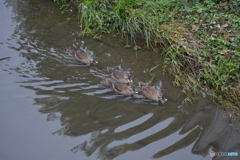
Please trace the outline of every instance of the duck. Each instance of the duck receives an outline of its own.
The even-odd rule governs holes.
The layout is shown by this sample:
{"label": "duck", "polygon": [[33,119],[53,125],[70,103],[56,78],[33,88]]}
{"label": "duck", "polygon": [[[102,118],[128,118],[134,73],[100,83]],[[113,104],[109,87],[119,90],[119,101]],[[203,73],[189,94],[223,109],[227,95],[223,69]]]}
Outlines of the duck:
{"label": "duck", "polygon": [[129,80],[128,75],[124,73],[117,71],[109,67],[107,67],[107,71],[108,71],[112,79],[118,81],[120,83],[124,83],[129,84],[129,82],[134,82],[131,80]]}
{"label": "duck", "polygon": [[80,62],[85,64],[98,63],[93,57],[83,52],[79,52],[72,50],[70,50],[70,52],[76,60]]}
{"label": "duck", "polygon": [[159,103],[160,100],[162,104],[163,103],[168,100],[164,97],[163,98],[163,93],[155,88],[146,84],[143,82],[139,82],[139,86],[140,86],[143,93],[145,97],[146,97],[151,100],[155,101]]}
{"label": "duck", "polygon": [[133,86],[129,85],[123,83],[115,82],[114,81],[110,79],[106,79],[107,84],[108,84],[113,91],[122,95],[128,96],[132,96],[136,93],[137,93],[139,92],[135,92]]}

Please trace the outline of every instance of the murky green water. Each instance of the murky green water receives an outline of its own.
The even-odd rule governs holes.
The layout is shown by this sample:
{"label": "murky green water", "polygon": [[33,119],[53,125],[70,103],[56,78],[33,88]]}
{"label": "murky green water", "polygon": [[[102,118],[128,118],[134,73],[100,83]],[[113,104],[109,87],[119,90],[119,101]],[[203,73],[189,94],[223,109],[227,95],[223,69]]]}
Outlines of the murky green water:
{"label": "murky green water", "polygon": [[[0,100],[1,104],[0,111],[0,160],[24,160],[28,159],[41,160],[64,160],[111,159],[122,160],[135,159],[139,160],[158,159],[170,160],[175,159],[211,159],[209,151],[224,152],[240,152],[240,134],[235,127],[240,127],[239,122],[230,120],[209,100],[199,97],[191,104],[183,106],[182,102],[186,97],[181,93],[181,89],[173,86],[171,78],[163,74],[161,69],[153,70],[152,75],[148,74],[150,68],[163,63],[156,55],[142,51],[136,52],[132,49],[123,48],[126,44],[118,36],[106,37],[99,40],[88,38],[82,38],[78,35],[79,25],[73,15],[61,15],[57,7],[50,0],[24,0],[20,2],[16,0],[7,0],[1,3],[0,46],[1,50],[0,59]],[[105,83],[105,79],[109,77],[106,70],[107,66],[122,70],[130,74],[138,91],[137,82],[142,81],[154,85],[161,80],[163,84],[164,96],[169,99],[165,104],[159,105],[146,99],[140,94],[133,97],[124,97],[113,92]],[[88,67],[80,66],[69,54],[70,49],[84,51],[97,57],[99,64]],[[213,159],[239,159],[239,157],[216,157]]]}

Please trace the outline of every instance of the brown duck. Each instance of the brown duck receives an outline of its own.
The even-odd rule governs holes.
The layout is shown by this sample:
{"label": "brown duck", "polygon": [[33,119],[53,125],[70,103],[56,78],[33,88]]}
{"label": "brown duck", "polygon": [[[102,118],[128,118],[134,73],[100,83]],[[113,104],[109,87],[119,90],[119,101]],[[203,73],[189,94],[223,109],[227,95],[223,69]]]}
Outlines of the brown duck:
{"label": "brown duck", "polygon": [[155,88],[151,86],[147,85],[143,82],[139,82],[139,86],[140,86],[144,95],[145,96],[149,99],[151,99],[151,100],[159,102],[160,100],[163,104],[165,100],[166,102],[167,100],[167,99],[163,97],[163,95],[161,91],[159,91]]}
{"label": "brown duck", "polygon": [[85,64],[98,63],[93,57],[87,54],[82,52],[78,52],[73,50],[70,50],[71,53],[76,60],[80,62]]}
{"label": "brown duck", "polygon": [[125,83],[134,82],[131,80],[129,80],[128,75],[124,73],[117,71],[109,67],[107,67],[107,71],[108,71],[112,79],[113,79],[121,83]]}
{"label": "brown duck", "polygon": [[127,96],[133,96],[135,92],[136,94],[137,92],[134,91],[134,88],[131,86],[126,84],[115,82],[109,79],[106,79],[106,81],[114,92]]}

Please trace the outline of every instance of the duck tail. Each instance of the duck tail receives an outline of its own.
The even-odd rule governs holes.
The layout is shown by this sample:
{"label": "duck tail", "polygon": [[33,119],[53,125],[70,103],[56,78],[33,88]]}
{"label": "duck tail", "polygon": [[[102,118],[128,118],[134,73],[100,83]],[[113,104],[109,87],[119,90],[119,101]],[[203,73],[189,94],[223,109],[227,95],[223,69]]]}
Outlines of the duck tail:
{"label": "duck tail", "polygon": [[139,87],[140,87],[147,85],[143,82],[139,82]]}
{"label": "duck tail", "polygon": [[77,52],[76,51],[72,50],[69,50],[72,55],[73,55]]}
{"label": "duck tail", "polygon": [[111,87],[112,85],[112,81],[110,79],[106,79],[106,81]]}
{"label": "duck tail", "polygon": [[107,67],[107,71],[111,74],[113,71],[113,69],[109,67]]}

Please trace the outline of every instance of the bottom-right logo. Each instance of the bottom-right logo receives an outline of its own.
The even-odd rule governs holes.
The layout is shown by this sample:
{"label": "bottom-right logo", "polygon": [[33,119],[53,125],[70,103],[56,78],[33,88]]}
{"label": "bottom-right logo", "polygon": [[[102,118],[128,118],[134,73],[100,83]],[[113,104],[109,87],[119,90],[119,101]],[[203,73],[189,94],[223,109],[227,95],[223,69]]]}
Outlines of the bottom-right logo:
{"label": "bottom-right logo", "polygon": [[218,152],[210,151],[210,153],[209,153],[211,157],[218,156],[238,156],[238,152]]}

